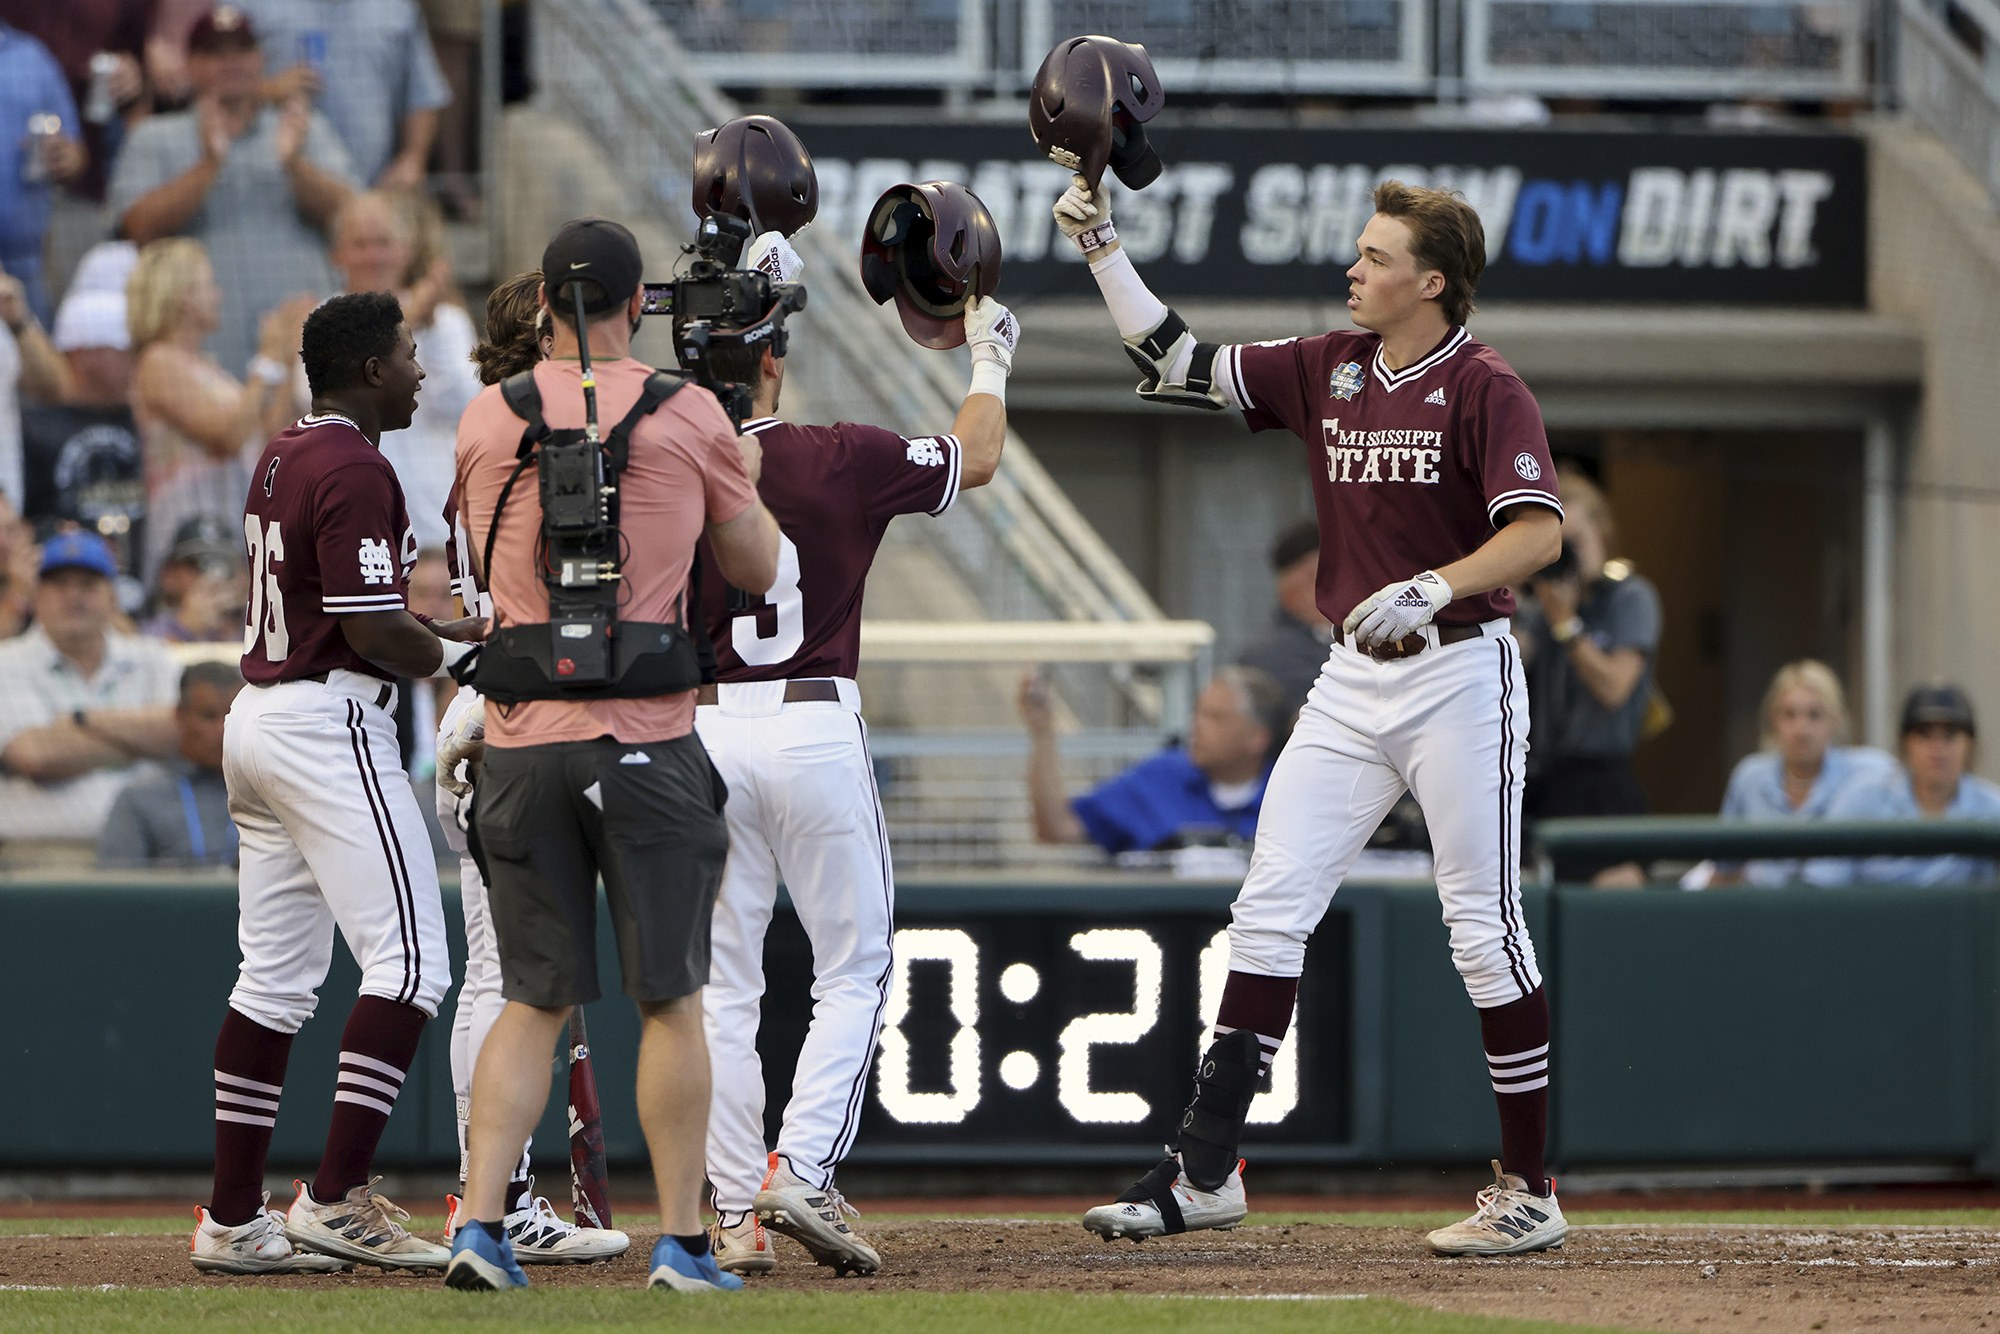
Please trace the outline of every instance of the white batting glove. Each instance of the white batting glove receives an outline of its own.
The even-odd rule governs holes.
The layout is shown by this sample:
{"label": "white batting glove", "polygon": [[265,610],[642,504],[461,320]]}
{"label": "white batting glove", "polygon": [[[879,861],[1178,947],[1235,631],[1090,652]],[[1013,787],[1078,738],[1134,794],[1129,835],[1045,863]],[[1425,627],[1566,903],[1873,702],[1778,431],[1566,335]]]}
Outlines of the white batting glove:
{"label": "white batting glove", "polygon": [[739,269],[763,271],[775,282],[786,283],[797,281],[802,274],[805,263],[783,235],[775,231],[768,231],[758,235],[745,245],[739,263]]}
{"label": "white batting glove", "polygon": [[1370,649],[1397,642],[1429,623],[1454,596],[1448,584],[1434,571],[1425,571],[1412,579],[1391,584],[1371,595],[1351,611],[1343,622],[1343,633],[1358,647]]}
{"label": "white batting glove", "polygon": [[455,697],[440,722],[437,743],[437,782],[455,797],[463,798],[469,795],[477,778],[485,747],[485,701],[482,696],[467,692]]}
{"label": "white batting glove", "polygon": [[963,318],[967,343],[974,365],[984,362],[998,366],[1003,373],[1011,370],[1012,357],[1020,335],[1020,322],[1009,308],[990,297],[974,297],[968,304]]}
{"label": "white batting glove", "polygon": [[1099,190],[1092,192],[1081,175],[1076,175],[1068,188],[1051,209],[1060,232],[1075,243],[1086,256],[1117,237],[1112,223],[1108,183],[1100,183]]}

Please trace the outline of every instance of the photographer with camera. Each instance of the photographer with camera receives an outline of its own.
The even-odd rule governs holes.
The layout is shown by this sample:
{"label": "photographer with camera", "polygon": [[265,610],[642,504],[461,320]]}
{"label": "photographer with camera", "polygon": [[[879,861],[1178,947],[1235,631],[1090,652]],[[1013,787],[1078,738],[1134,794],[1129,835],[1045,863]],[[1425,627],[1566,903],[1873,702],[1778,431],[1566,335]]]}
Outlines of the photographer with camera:
{"label": "photographer with camera", "polygon": [[[599,872],[608,894],[625,988],[643,1016],[637,1076],[639,1111],[658,1187],[662,1232],[650,1264],[649,1284],[689,1291],[741,1286],[717,1269],[698,1217],[709,1087],[700,993],[709,973],[709,922],[727,850],[723,784],[693,731],[697,670],[688,635],[695,546],[706,535],[721,575],[737,588],[762,594],[777,577],[779,530],[755,492],[760,450],[737,432],[709,390],[631,359],[628,348],[642,307],[642,257],[629,230],[603,219],[566,223],[547,246],[541,266],[555,340],[551,359],[479,394],[459,425],[456,475],[463,523],[494,604],[494,632],[471,679],[488,701],[473,828],[484,852],[506,1004],[483,1045],[475,1068],[466,1199],[446,1283],[465,1288],[526,1287],[503,1226],[508,1177],[547,1101],[551,1050],[572,1007],[599,999],[595,921]],[[613,424],[600,442],[598,414]]]}
{"label": "photographer with camera", "polygon": [[[1529,580],[1533,603],[1524,602],[1519,625],[1532,719],[1523,810],[1528,821],[1565,816],[1643,814],[1648,801],[1632,769],[1632,754],[1644,736],[1662,620],[1659,594],[1649,580],[1608,559],[1614,532],[1604,493],[1580,473],[1562,467],[1557,474],[1566,502],[1561,557]],[[1565,861],[1556,867],[1557,878],[1611,886],[1639,883],[1636,865]]]}

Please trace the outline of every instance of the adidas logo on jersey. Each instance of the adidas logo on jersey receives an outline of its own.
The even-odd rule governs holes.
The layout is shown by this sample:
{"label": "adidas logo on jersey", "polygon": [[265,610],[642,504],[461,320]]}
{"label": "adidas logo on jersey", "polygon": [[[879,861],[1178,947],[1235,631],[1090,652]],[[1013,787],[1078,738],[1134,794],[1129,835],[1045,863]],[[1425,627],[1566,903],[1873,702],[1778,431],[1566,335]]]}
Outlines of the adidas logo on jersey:
{"label": "adidas logo on jersey", "polygon": [[1438,388],[1428,395],[1424,401],[1426,405],[1446,406],[1447,402],[1442,389]]}

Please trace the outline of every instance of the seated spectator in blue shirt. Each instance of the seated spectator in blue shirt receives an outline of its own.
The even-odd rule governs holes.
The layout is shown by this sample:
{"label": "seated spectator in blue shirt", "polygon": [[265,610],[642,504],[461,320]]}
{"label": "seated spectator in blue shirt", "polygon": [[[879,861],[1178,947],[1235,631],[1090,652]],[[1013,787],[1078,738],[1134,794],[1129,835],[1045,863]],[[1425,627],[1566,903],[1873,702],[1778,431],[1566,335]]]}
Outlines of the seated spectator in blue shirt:
{"label": "seated spectator in blue shirt", "polygon": [[[1976,744],[1976,720],[1968,696],[1956,685],[1935,685],[1915,688],[1905,701],[1900,732],[1901,766],[1876,781],[1848,787],[1828,806],[1828,820],[1897,820],[1940,819],[2000,821],[2000,787],[1968,773]],[[1884,884],[1925,886],[1995,882],[1996,870],[1993,859],[1962,854],[1930,857],[1877,857],[1846,859],[1815,859],[1806,865],[1805,878],[1820,884]]]}
{"label": "seated spectator in blue shirt", "polygon": [[1037,673],[1024,680],[1018,703],[1031,740],[1028,782],[1036,839],[1044,843],[1095,843],[1111,854],[1253,839],[1268,772],[1290,730],[1296,710],[1269,674],[1250,667],[1223,667],[1198,697],[1186,747],[1171,747],[1073,799],[1065,799],[1051,703]]}
{"label": "seated spectator in blue shirt", "polygon": [[[1834,801],[1851,786],[1883,780],[1896,772],[1894,758],[1877,748],[1844,745],[1850,726],[1841,683],[1829,667],[1813,659],[1781,666],[1769,686],[1762,705],[1763,749],[1742,759],[1731,775],[1720,812],[1722,818],[1754,820],[1824,820]],[[1720,872],[1711,883],[1745,882],[1763,887],[1798,881],[1802,863],[1789,859],[1752,861]]]}

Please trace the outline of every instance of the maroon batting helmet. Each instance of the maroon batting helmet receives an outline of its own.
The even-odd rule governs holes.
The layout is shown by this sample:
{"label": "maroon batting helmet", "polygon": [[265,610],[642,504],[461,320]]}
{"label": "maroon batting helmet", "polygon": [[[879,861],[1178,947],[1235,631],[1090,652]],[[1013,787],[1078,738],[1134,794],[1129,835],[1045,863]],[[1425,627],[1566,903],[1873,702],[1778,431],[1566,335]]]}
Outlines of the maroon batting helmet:
{"label": "maroon batting helmet", "polygon": [[811,158],[797,136],[779,120],[766,114],[739,117],[695,136],[692,177],[694,211],[700,219],[716,213],[748,220],[753,234],[774,230],[789,237],[815,218],[817,206],[817,182]]}
{"label": "maroon batting helmet", "polygon": [[1098,35],[1065,39],[1048,54],[1035,77],[1029,104],[1029,127],[1035,143],[1049,159],[1083,176],[1091,190],[1096,191],[1107,164],[1123,184],[1136,191],[1153,182],[1163,170],[1160,158],[1147,142],[1143,125],[1162,107],[1165,95],[1145,47]]}
{"label": "maroon batting helmet", "polygon": [[936,350],[964,344],[963,313],[972,296],[991,296],[998,287],[1002,252],[997,229],[987,207],[965,186],[941,180],[894,186],[878,199],[869,213],[862,248],[861,271],[864,287],[878,305],[894,297],[903,328],[916,343]]}

